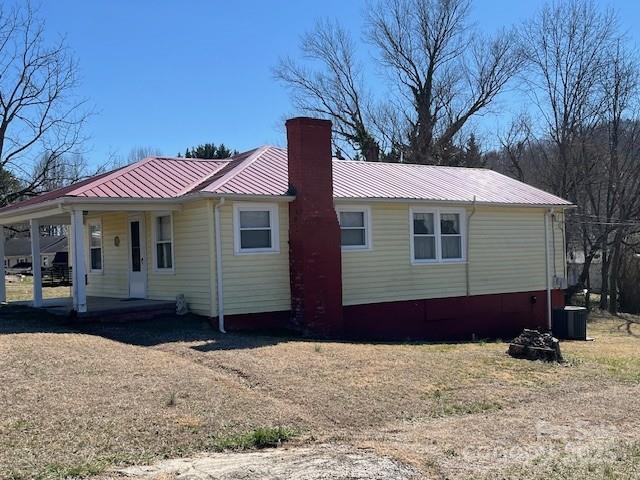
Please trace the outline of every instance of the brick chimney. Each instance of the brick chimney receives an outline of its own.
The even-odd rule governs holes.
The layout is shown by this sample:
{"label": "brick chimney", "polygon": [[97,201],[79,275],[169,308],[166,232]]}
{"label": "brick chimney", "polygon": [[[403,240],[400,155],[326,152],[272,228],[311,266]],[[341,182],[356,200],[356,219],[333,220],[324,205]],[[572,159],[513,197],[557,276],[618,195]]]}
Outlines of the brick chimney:
{"label": "brick chimney", "polygon": [[299,117],[286,121],[288,148],[288,176],[290,188],[297,198],[289,205],[289,244],[292,311],[294,323],[304,334],[327,337],[339,336],[343,331],[342,305],[341,244],[339,227],[333,201],[331,122],[327,120]]}

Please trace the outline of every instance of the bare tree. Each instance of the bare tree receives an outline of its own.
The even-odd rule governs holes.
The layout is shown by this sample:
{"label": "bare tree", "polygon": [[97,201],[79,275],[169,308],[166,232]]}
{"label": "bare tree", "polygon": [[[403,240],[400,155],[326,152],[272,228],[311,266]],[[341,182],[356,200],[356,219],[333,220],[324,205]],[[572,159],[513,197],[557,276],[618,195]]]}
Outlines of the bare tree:
{"label": "bare tree", "polygon": [[532,100],[542,117],[544,134],[555,143],[557,160],[553,189],[555,193],[567,198],[574,198],[578,188],[576,174],[584,165],[580,166],[581,156],[580,141],[588,137],[597,124],[603,105],[599,83],[605,74],[607,55],[616,39],[616,17],[609,9],[603,12],[590,0],[567,0],[546,5],[522,29],[522,42],[528,65],[523,77]]}
{"label": "bare tree", "polygon": [[531,118],[525,114],[519,114],[511,123],[506,132],[497,134],[502,150],[502,157],[506,160],[502,166],[498,166],[498,169],[519,180],[525,182],[531,169],[535,148],[536,140],[532,131]]}
{"label": "bare tree", "polygon": [[513,33],[504,31],[491,38],[484,38],[468,26],[469,0],[385,0],[370,11],[368,19],[368,38],[378,48],[380,61],[390,72],[395,81],[402,108],[400,115],[405,135],[395,140],[405,152],[407,159],[414,163],[449,163],[455,137],[471,117],[483,113],[519,69],[522,63]]}
{"label": "bare tree", "polygon": [[362,71],[355,58],[355,45],[349,34],[336,22],[321,21],[316,24],[314,29],[304,35],[301,42],[302,55],[316,68],[304,65],[290,58],[281,59],[274,71],[275,76],[286,84],[291,90],[296,108],[303,112],[313,115],[330,118],[333,122],[334,133],[354,150],[367,160],[372,161],[377,159],[379,145],[369,128],[366,113],[369,106],[369,98],[363,84]]}
{"label": "bare tree", "polygon": [[[610,52],[606,75],[602,82],[605,107],[602,121],[607,127],[608,147],[606,167],[605,223],[610,224],[603,241],[603,257],[607,249],[607,242],[611,240],[611,254],[606,269],[603,263],[603,282],[609,274],[608,289],[610,300],[606,305],[606,290],[601,297],[601,308],[609,307],[610,313],[617,314],[618,302],[618,281],[621,273],[624,254],[624,243],[626,238],[637,230],[632,221],[640,216],[640,154],[640,123],[637,118],[631,121],[630,117],[638,107],[637,101],[640,94],[640,72],[635,59],[619,40]],[[609,239],[610,233],[614,239]]]}
{"label": "bare tree", "polygon": [[161,150],[157,148],[149,146],[137,146],[131,149],[127,157],[127,163],[129,164],[134,163],[145,158],[150,157],[157,156],[161,156],[162,154]]}
{"label": "bare tree", "polygon": [[8,172],[18,180],[17,188],[4,189],[0,204],[5,204],[22,197],[32,195],[42,190],[56,168],[71,159],[77,160],[78,147],[83,143],[82,127],[88,117],[84,102],[76,97],[77,77],[77,67],[63,40],[48,45],[44,37],[44,23],[28,3],[20,6],[0,5],[0,170]]}
{"label": "bare tree", "polygon": [[470,118],[483,113],[519,69],[522,61],[513,32],[501,32],[493,38],[484,38],[468,26],[469,0],[384,0],[372,7],[368,14],[366,36],[378,51],[377,62],[390,76],[392,87],[382,101],[374,102],[365,85],[363,71],[356,59],[354,43],[346,31],[334,22],[321,22],[302,39],[302,52],[307,59],[319,65],[318,69],[305,68],[291,59],[282,60],[274,73],[291,89],[296,107],[304,112],[329,118],[334,122],[336,133],[367,160],[377,160],[379,148],[384,150],[385,158],[416,163],[450,163],[460,149],[454,146],[457,136]]}
{"label": "bare tree", "polygon": [[607,226],[593,220],[600,218],[603,201],[601,195],[603,185],[601,173],[602,162],[606,157],[600,129],[606,102],[602,82],[607,74],[607,58],[618,38],[616,17],[611,10],[602,10],[590,0],[566,0],[545,5],[521,29],[521,41],[527,65],[522,76],[528,94],[540,118],[540,150],[544,155],[545,184],[541,186],[579,205],[579,210],[568,215],[567,238],[569,245],[579,245],[584,252],[585,260],[580,278],[581,282],[589,282],[589,270],[591,262],[607,238]]}

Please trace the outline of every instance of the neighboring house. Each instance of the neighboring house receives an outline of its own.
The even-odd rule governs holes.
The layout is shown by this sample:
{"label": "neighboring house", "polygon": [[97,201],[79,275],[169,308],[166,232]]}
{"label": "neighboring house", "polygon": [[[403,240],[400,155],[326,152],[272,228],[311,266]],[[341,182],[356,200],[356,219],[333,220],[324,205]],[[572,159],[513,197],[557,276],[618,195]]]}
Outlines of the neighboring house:
{"label": "neighboring house", "polygon": [[[569,286],[578,286],[585,289],[588,285],[578,285],[578,281],[584,267],[585,258],[584,251],[580,249],[569,249],[567,257],[567,277]],[[589,267],[589,282],[590,290],[594,292],[600,292],[602,287],[602,257],[600,253],[597,253],[592,260]]]}
{"label": "neighboring house", "polygon": [[[5,240],[4,250],[4,259],[5,268],[9,269],[32,264],[31,241],[28,237],[16,237]],[[68,251],[68,242],[66,236],[40,236],[40,263],[41,267],[47,268],[52,266],[56,253]]]}
{"label": "neighboring house", "polygon": [[[74,306],[78,312],[86,311],[86,295],[122,298],[174,299],[177,294],[184,294],[193,312],[217,319],[221,329],[290,327],[312,335],[379,338],[465,338],[513,334],[523,327],[547,326],[552,306],[563,306],[562,286],[565,282],[564,211],[571,203],[491,170],[331,160],[331,122],[298,117],[287,122],[288,149],[265,146],[235,156],[225,161],[159,157],[146,159],[121,169],[0,209],[0,224],[31,221],[32,225],[70,223]],[[34,304],[41,304],[35,288]]]}

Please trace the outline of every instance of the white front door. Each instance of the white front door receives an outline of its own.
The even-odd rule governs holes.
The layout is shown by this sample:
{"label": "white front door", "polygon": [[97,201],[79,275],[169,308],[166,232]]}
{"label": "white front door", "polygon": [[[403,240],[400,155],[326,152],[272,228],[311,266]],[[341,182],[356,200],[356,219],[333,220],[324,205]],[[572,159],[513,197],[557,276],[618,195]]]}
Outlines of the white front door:
{"label": "white front door", "polygon": [[145,232],[144,217],[139,215],[129,217],[129,298],[146,298],[146,260],[146,237]]}

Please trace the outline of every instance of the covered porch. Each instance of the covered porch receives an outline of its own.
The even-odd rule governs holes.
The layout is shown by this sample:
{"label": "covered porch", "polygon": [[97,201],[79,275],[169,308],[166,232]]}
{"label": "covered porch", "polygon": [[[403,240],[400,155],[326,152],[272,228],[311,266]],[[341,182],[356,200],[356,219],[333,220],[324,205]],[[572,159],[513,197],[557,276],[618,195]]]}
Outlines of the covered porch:
{"label": "covered porch", "polygon": [[[175,301],[148,298],[146,286],[147,278],[147,238],[144,221],[147,212],[180,210],[180,206],[164,201],[95,202],[90,199],[84,203],[74,201],[74,205],[65,205],[60,202],[54,205],[46,204],[24,211],[0,213],[0,255],[4,258],[5,226],[20,224],[29,224],[32,259],[40,257],[41,227],[53,225],[67,227],[69,244],[68,259],[71,281],[71,285],[66,292],[43,290],[43,274],[37,263],[32,263],[32,294],[30,299],[11,303],[44,309],[52,314],[86,318],[121,315],[126,318],[145,312],[169,313],[175,309]],[[123,289],[115,295],[108,290],[103,290],[100,283],[91,283],[94,288],[87,288],[91,277],[97,277],[96,266],[102,275],[104,259],[104,241],[102,227],[96,233],[92,229],[92,217],[115,214],[130,218],[129,230],[114,238],[108,240],[112,243],[117,242],[117,250],[123,269],[114,274],[121,279]],[[7,303],[6,267],[3,260],[0,264],[0,302]],[[144,288],[130,288],[133,280]]]}

